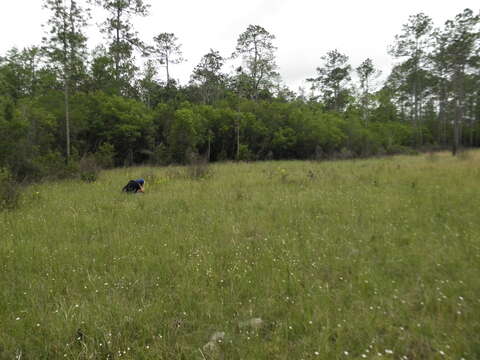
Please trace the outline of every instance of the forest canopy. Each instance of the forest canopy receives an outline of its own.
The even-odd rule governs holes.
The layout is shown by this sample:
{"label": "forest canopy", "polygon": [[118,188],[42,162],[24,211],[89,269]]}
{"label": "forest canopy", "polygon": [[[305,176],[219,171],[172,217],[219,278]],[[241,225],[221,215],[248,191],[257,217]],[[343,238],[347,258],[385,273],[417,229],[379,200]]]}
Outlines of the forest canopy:
{"label": "forest canopy", "polygon": [[[276,36],[260,25],[250,25],[232,41],[233,54],[222,54],[212,48],[192,70],[189,83],[181,84],[174,79],[175,65],[183,61],[181,40],[173,33],[160,33],[151,39],[140,39],[131,19],[149,16],[149,4],[143,0],[127,1],[95,0],[92,11],[80,0],[42,0],[50,16],[45,26],[45,36],[41,44],[23,49],[13,48],[0,56],[0,168],[18,178],[36,179],[55,174],[64,175],[76,168],[83,158],[93,157],[99,166],[108,167],[145,163],[156,164],[187,163],[193,154],[211,161],[237,160],[348,158],[414,152],[424,149],[451,148],[454,154],[463,146],[480,146],[480,15],[467,8],[437,29],[428,15],[421,13],[410,16],[386,50],[394,59],[396,64],[383,82],[379,83],[380,70],[369,57],[360,64],[351,64],[348,55],[336,48],[318,56],[318,66],[306,80],[310,88],[295,92],[283,84],[276,61]],[[93,49],[89,48],[85,30],[94,7],[103,8],[106,17],[97,30],[105,36],[105,44]],[[225,64],[232,59],[241,64],[229,73],[225,71]]]}

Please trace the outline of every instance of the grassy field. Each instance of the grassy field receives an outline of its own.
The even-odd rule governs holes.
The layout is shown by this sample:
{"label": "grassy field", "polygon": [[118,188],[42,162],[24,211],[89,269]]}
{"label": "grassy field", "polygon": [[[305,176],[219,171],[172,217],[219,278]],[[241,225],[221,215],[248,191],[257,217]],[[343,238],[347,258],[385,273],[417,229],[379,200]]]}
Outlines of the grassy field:
{"label": "grassy field", "polygon": [[[387,359],[480,359],[480,152],[471,152],[456,158],[443,154],[338,162],[273,162],[212,165],[210,178],[190,179],[183,168],[130,168],[103,172],[97,182],[90,184],[75,181],[38,185],[26,190],[19,210],[0,213],[0,359]],[[146,194],[124,195],[119,190],[131,178],[147,178]]]}

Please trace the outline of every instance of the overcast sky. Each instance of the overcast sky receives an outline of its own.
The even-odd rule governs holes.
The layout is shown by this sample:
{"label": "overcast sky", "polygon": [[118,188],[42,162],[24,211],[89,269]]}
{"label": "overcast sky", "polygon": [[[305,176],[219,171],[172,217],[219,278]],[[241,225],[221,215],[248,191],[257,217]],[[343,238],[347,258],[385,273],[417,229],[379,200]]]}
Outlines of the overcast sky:
{"label": "overcast sky", "polygon": [[[292,90],[297,91],[306,78],[316,75],[315,68],[321,64],[320,58],[329,50],[336,49],[350,57],[351,66],[356,67],[368,56],[387,74],[394,60],[387,53],[387,48],[393,41],[410,15],[423,12],[430,16],[438,27],[467,7],[479,12],[479,0],[404,0],[400,1],[382,0],[244,0],[240,1],[218,0],[145,0],[151,4],[150,15],[134,22],[142,40],[150,42],[153,37],[162,32],[174,32],[179,39],[187,62],[172,66],[171,75],[183,84],[187,82],[194,67],[210,48],[217,50],[225,57],[230,56],[235,47],[238,36],[251,24],[260,25],[276,37],[275,44],[278,48],[277,61],[282,79]],[[41,25],[49,16],[42,8],[43,0],[23,0],[7,1],[3,0],[0,9],[0,55],[4,55],[6,51],[14,46],[21,48],[40,44],[43,32]],[[94,18],[88,32],[91,48],[103,41],[95,25],[102,13],[95,9]],[[228,64],[223,71],[230,72]]]}

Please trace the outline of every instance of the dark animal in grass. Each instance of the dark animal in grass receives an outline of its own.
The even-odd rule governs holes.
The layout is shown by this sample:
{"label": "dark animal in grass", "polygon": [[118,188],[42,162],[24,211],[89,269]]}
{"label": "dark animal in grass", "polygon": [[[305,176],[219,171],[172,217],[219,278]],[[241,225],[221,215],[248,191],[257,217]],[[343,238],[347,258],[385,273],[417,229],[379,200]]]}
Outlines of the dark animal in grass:
{"label": "dark animal in grass", "polygon": [[144,193],[144,187],[145,183],[144,179],[139,179],[135,180],[131,180],[123,187],[122,191],[124,192],[131,193],[135,193],[139,192]]}

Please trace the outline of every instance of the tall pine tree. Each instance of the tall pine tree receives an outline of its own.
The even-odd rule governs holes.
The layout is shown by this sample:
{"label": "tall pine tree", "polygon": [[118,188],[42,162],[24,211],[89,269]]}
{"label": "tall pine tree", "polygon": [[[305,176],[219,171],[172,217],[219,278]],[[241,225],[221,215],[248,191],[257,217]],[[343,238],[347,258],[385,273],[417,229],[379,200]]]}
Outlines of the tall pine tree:
{"label": "tall pine tree", "polygon": [[86,46],[87,39],[83,31],[86,25],[89,14],[87,10],[81,7],[76,0],[44,0],[44,7],[50,11],[51,16],[47,23],[49,27],[48,35],[43,38],[44,50],[54,66],[63,82],[64,94],[65,117],[66,161],[69,161],[71,152],[70,123],[70,94],[75,91],[84,66],[87,51]]}
{"label": "tall pine tree", "polygon": [[114,62],[114,77],[116,82],[118,94],[127,94],[132,87],[131,83],[134,77],[137,68],[135,64],[133,54],[135,49],[145,52],[145,46],[134,29],[131,19],[135,16],[140,16],[144,17],[148,15],[149,5],[142,0],[94,0],[96,4],[102,6],[106,11],[108,15],[101,28],[101,32],[106,34],[108,42],[108,51]]}

